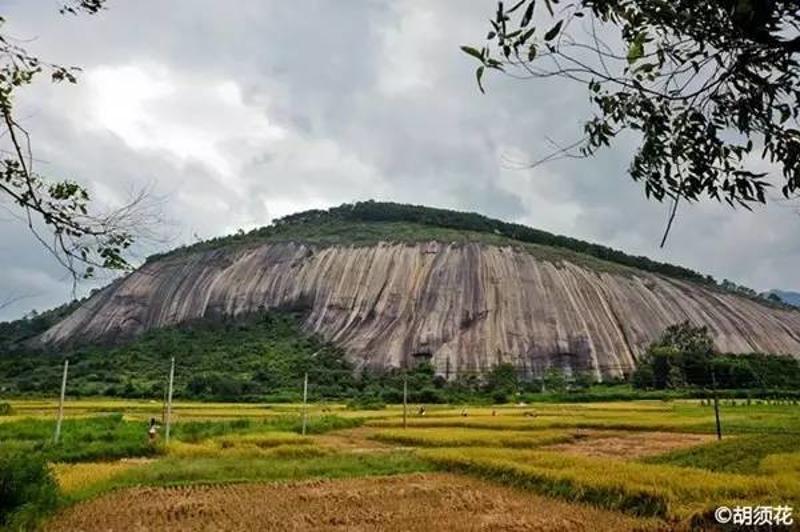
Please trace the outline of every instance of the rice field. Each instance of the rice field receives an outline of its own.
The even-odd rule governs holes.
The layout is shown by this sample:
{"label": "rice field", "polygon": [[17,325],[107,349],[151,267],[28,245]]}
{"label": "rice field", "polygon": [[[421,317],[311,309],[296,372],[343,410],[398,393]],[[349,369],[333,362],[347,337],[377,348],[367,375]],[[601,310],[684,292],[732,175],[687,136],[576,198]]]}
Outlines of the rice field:
{"label": "rice field", "polygon": [[124,459],[118,461],[106,462],[62,463],[53,464],[52,468],[59,486],[65,495],[71,495],[87,489],[102,482],[106,482],[118,475],[133,468],[139,467],[152,461],[148,459]]}
{"label": "rice field", "polygon": [[[722,505],[787,505],[800,509],[800,406],[788,404],[722,405],[723,441],[717,442],[711,408],[696,401],[641,401],[637,402],[498,406],[427,406],[425,415],[417,415],[417,404],[408,409],[405,422],[401,406],[369,411],[349,410],[340,405],[315,405],[309,409],[307,436],[300,435],[301,405],[234,405],[184,403],[174,410],[173,440],[145,458],[75,460],[52,465],[66,502],[65,508],[46,523],[50,530],[102,530],[128,528],[191,530],[206,518],[206,529],[252,529],[258,523],[274,523],[276,529],[341,528],[424,529],[422,518],[434,523],[427,529],[474,530],[482,515],[488,515],[485,528],[583,529],[581,523],[607,523],[606,530],[686,529],[707,525],[715,507]],[[121,413],[127,428],[112,433],[145,438],[146,420],[153,416],[153,405],[143,401],[74,401],[67,413],[74,424],[95,423],[96,416]],[[0,434],[13,434],[13,426],[40,426],[54,415],[52,401],[14,402],[16,415]],[[298,499],[309,505],[309,513],[298,512]]]}
{"label": "rice field", "polygon": [[527,530],[573,531],[657,529],[659,522],[536,496],[509,488],[465,477],[448,474],[414,474],[397,476],[324,481],[307,481],[289,484],[245,484],[221,486],[182,486],[162,489],[136,488],[100,497],[85,504],[68,510],[45,528],[50,531],[99,530],[216,530],[239,531],[262,530],[310,530],[331,531],[354,530],[418,531],[465,530]]}
{"label": "rice field", "polygon": [[580,433],[561,430],[517,431],[501,431],[454,427],[450,428],[381,430],[375,432],[370,438],[378,441],[410,446],[433,447],[487,447],[529,448],[546,445],[571,442],[582,437]]}
{"label": "rice field", "polygon": [[569,455],[544,451],[520,451],[491,448],[469,448],[465,449],[427,449],[419,453],[421,457],[432,461],[447,470],[474,474],[491,479],[496,479],[546,495],[587,503],[636,515],[657,517],[672,521],[681,522],[721,505],[773,505],[776,501],[800,508],[800,479],[779,475],[754,476],[717,473],[700,469],[665,465],[644,464],[636,462]]}

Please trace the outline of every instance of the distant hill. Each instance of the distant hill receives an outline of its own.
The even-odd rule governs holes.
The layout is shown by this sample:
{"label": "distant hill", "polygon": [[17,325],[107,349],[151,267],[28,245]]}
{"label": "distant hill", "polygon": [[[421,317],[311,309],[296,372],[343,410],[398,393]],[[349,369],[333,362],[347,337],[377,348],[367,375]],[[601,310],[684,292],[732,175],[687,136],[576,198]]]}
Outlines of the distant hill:
{"label": "distant hill", "polygon": [[772,294],[776,295],[778,297],[785,303],[796,307],[800,307],[800,293],[797,292],[774,289],[767,292],[767,295]]}

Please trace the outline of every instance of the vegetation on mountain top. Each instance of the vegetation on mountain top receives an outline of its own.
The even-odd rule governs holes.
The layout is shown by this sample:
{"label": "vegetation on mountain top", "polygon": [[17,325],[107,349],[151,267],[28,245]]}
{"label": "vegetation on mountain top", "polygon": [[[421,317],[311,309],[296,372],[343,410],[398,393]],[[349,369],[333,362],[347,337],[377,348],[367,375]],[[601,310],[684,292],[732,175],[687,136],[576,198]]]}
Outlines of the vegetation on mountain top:
{"label": "vegetation on mountain top", "polygon": [[[381,240],[400,241],[440,240],[447,241],[484,241],[497,244],[528,243],[565,249],[607,261],[680,279],[715,285],[714,279],[683,267],[659,262],[640,256],[632,256],[605,246],[551,233],[514,223],[505,222],[474,213],[386,202],[365,201],[352,204],[345,204],[325,210],[311,210],[289,215],[274,221],[272,225],[251,231],[205,241],[164,254],[151,256],[148,260],[153,260],[184,251],[200,251],[219,248],[223,246],[266,241],[301,240],[324,243],[372,242]],[[403,224],[389,226],[390,231],[383,230],[384,223]],[[457,232],[440,231],[448,228]]]}
{"label": "vegetation on mountain top", "polygon": [[69,315],[79,307],[83,300],[73,300],[73,301],[40,313],[33,311],[27,315],[17,320],[6,322],[0,322],[0,353],[7,352],[13,350],[15,346],[42,333]]}
{"label": "vegetation on mountain top", "polygon": [[700,284],[753,299],[769,306],[792,309],[780,301],[761,297],[753,290],[727,280],[718,283],[711,275],[705,275],[684,267],[656,261],[643,256],[634,256],[605,246],[551,233],[519,224],[506,222],[475,213],[371,200],[352,204],[345,204],[325,210],[311,210],[289,215],[276,220],[269,226],[176,248],[170,252],[148,256],[148,262],[185,253],[209,251],[225,247],[254,245],[266,242],[300,241],[320,245],[364,245],[379,242],[413,242],[436,241],[451,243],[477,242],[502,246],[519,246],[541,259],[556,262],[564,260],[587,266],[593,270],[619,272],[632,268]]}

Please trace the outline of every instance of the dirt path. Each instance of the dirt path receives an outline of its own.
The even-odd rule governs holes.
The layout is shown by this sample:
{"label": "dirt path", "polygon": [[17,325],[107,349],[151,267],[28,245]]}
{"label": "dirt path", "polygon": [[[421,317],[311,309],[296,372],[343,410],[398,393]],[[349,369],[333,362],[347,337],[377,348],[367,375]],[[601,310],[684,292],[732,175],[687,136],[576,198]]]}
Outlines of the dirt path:
{"label": "dirt path", "polygon": [[470,478],[448,474],[416,474],[410,475],[277,484],[248,484],[159,488],[135,488],[107,494],[97,499],[71,507],[54,518],[44,529],[51,531],[194,531],[319,530],[323,531],[410,530],[571,530],[634,530],[653,523],[585,506],[557,501]]}

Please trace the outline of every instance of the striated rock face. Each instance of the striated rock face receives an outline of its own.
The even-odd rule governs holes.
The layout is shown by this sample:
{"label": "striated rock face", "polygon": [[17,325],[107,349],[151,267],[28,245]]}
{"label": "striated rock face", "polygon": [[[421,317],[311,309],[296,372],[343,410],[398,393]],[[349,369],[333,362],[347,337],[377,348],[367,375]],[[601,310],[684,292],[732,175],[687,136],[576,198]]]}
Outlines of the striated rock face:
{"label": "striated rock face", "polygon": [[153,328],[209,316],[242,314],[264,308],[305,308],[305,328],[345,348],[356,363],[377,367],[400,366],[429,358],[442,374],[455,375],[460,371],[484,369],[505,361],[538,374],[551,365],[589,370],[608,378],[631,370],[639,353],[668,326],[686,320],[709,326],[720,350],[728,352],[767,352],[800,355],[800,312],[777,310],[743,298],[706,289],[698,285],[622,268],[600,271],[562,260],[540,259],[525,250],[474,243],[450,244],[430,242],[417,244],[377,244],[367,247],[321,247],[298,243],[272,243],[244,249],[231,248],[167,258],[150,263],[93,296],[71,316],[48,331],[39,340],[50,345],[91,341],[115,341]]}

